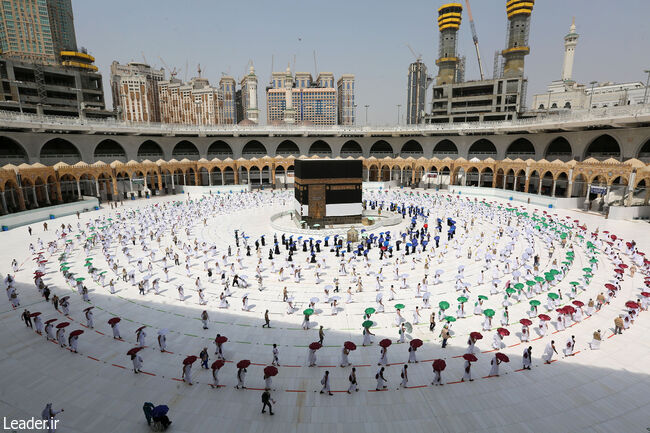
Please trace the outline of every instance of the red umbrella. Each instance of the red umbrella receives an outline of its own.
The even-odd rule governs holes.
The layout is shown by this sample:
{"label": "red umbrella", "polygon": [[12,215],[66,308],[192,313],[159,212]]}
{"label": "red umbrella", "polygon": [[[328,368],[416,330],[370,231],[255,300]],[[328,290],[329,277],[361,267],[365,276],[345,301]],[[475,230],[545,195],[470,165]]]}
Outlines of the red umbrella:
{"label": "red umbrella", "polygon": [[610,236],[612,240],[616,240],[617,238],[617,236],[616,235],[612,235]]}
{"label": "red umbrella", "polygon": [[122,320],[118,317],[114,317],[108,320],[108,324],[112,326],[120,322]]}
{"label": "red umbrella", "polygon": [[626,307],[634,309],[639,308],[639,306],[636,302],[632,301],[627,301],[625,305]]}
{"label": "red umbrella", "polygon": [[574,300],[573,302],[572,300],[572,304],[578,307],[580,307],[584,306],[584,303],[583,302],[578,300]]}
{"label": "red umbrella", "polygon": [[420,339],[414,339],[410,341],[410,345],[415,348],[418,348],[422,346],[423,345],[423,341]]}
{"label": "red umbrella", "polygon": [[313,350],[317,350],[321,348],[322,346],[322,344],[318,342],[313,342],[309,344],[309,349]]}
{"label": "red umbrella", "polygon": [[68,322],[62,322],[56,325],[57,330],[58,329],[64,328],[70,325],[70,323]]}
{"label": "red umbrella", "polygon": [[619,274],[625,273],[624,272],[624,270],[620,268],[616,268],[615,270],[614,268],[614,272],[618,273]]}
{"label": "red umbrella", "polygon": [[641,295],[645,297],[650,297],[650,292],[641,292]]}
{"label": "red umbrella", "polygon": [[217,344],[222,344],[228,341],[228,338],[225,336],[219,336],[218,338],[217,336],[215,340]]}
{"label": "red umbrella", "polygon": [[190,355],[192,356],[187,356],[183,361],[183,365],[186,365],[194,363],[198,358],[196,357],[198,356]]}
{"label": "red umbrella", "polygon": [[610,290],[617,290],[617,287],[612,284],[608,283],[609,284],[605,284],[605,288],[609,289]]}
{"label": "red umbrella", "polygon": [[213,370],[222,368],[224,366],[225,362],[222,360],[217,360],[212,363],[211,367]]}
{"label": "red umbrella", "polygon": [[632,243],[630,242],[626,242],[626,246],[629,248],[633,247],[632,246]]}
{"label": "red umbrella", "polygon": [[510,332],[505,328],[498,328],[497,331],[501,336],[506,336],[510,335]]}
{"label": "red umbrella", "polygon": [[390,339],[382,339],[379,343],[380,346],[384,348],[385,348],[389,347],[392,343]]}
{"label": "red umbrella", "polygon": [[502,353],[499,352],[495,354],[495,355],[497,359],[503,362],[509,362],[509,357],[506,355]]}
{"label": "red umbrella", "polygon": [[556,312],[563,314],[568,314],[565,308],[566,307],[562,307],[557,309],[556,308]]}
{"label": "red umbrella", "polygon": [[267,376],[275,376],[278,374],[278,370],[277,367],[273,366],[268,366],[264,368],[264,374]]}
{"label": "red umbrella", "polygon": [[542,321],[549,321],[551,320],[550,316],[549,316],[545,314],[539,314],[538,318]]}
{"label": "red umbrella", "polygon": [[445,360],[441,359],[437,359],[433,361],[433,368],[434,370],[439,372],[443,371],[446,367],[446,363]]}
{"label": "red umbrella", "polygon": [[241,360],[236,364],[237,368],[247,368],[249,365],[250,367],[251,362],[250,360]]}
{"label": "red umbrella", "polygon": [[140,347],[135,347],[131,349],[127,352],[127,355],[131,356],[135,354],[144,348]]}
{"label": "red umbrella", "polygon": [[90,307],[86,308],[82,311],[86,312],[94,308],[94,306],[92,306]]}
{"label": "red umbrella", "polygon": [[528,319],[524,318],[525,319],[520,319],[520,323],[525,326],[529,326],[532,325],[532,321]]}
{"label": "red umbrella", "polygon": [[477,361],[477,357],[475,355],[468,353],[467,353],[463,355],[463,358],[468,361],[473,362]]}
{"label": "red umbrella", "polygon": [[630,267],[627,264],[623,263],[622,263],[618,265],[618,267],[624,269]]}
{"label": "red umbrella", "polygon": [[350,341],[346,341],[344,344],[344,347],[349,350],[356,350],[356,344]]}
{"label": "red umbrella", "polygon": [[41,312],[34,312],[30,314],[30,317],[36,317],[42,314],[41,313]]}
{"label": "red umbrella", "polygon": [[138,328],[138,330],[137,328],[135,332],[136,334],[145,328],[146,328],[146,326],[142,326]]}
{"label": "red umbrella", "polygon": [[56,321],[58,319],[50,319],[46,321],[45,320],[45,324],[49,324]]}
{"label": "red umbrella", "polygon": [[75,330],[70,333],[69,336],[71,337],[80,335],[84,333],[84,330],[82,330],[78,329],[80,330]]}

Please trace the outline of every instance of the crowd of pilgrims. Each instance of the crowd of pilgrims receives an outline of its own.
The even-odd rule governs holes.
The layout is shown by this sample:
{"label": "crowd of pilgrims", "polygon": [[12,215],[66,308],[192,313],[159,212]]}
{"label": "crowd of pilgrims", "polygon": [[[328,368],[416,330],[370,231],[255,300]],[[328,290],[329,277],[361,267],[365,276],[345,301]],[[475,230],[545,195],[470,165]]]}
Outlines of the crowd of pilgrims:
{"label": "crowd of pilgrims", "polygon": [[[450,316],[460,319],[499,307],[501,328],[511,325],[508,307],[551,292],[543,305],[547,313],[554,314],[566,295],[571,301],[587,290],[591,276],[605,260],[590,260],[590,271],[569,287],[559,287],[571,264],[554,255],[556,249],[571,255],[589,239],[618,270],[628,258],[632,277],[637,270],[648,276],[650,263],[634,244],[606,233],[590,232],[578,223],[543,212],[550,224],[541,227],[533,220],[502,207],[468,199],[437,194],[380,191],[364,193],[363,207],[368,212],[401,217],[401,225],[361,232],[360,240],[350,241],[343,235],[247,233],[244,222],[232,230],[231,239],[211,239],[209,228],[222,215],[254,215],[255,209],[265,206],[285,206],[292,200],[288,192],[261,192],[209,195],[184,201],[162,202],[99,217],[85,224],[62,225],[55,231],[55,239],[45,245],[40,238],[29,246],[35,260],[35,286],[47,301],[52,293],[42,278],[46,273],[45,249],[52,258],[59,253],[64,261],[79,247],[88,258],[99,248],[110,270],[101,271],[89,258],[86,263],[87,271],[95,284],[107,288],[111,295],[130,286],[143,296],[151,292],[158,295],[173,287],[181,302],[194,298],[200,304],[227,309],[237,292],[254,284],[245,273],[254,267],[257,290],[282,289],[282,299],[286,306],[285,314],[293,314],[300,306],[312,309],[328,304],[332,315],[338,314],[363,291],[375,290],[374,304],[376,313],[385,313],[384,296],[390,301],[408,299],[411,306],[411,321],[407,321],[401,308],[395,308],[394,325],[398,327],[399,342],[405,342],[405,329],[421,323],[423,309],[431,309],[431,331],[437,322],[444,322],[442,338],[451,332]],[[615,272],[610,283],[594,297],[554,316],[555,330],[562,330],[599,310],[620,291],[625,272]],[[55,329],[53,320],[44,323],[39,315],[25,311],[23,317],[34,321],[36,331],[76,352],[80,333],[66,338],[65,327]],[[537,305],[531,304],[519,335],[522,342],[529,342],[531,321],[540,317],[536,331],[539,336],[547,335],[550,318],[543,319]],[[648,309],[647,293],[615,321],[617,331],[629,328],[639,311]],[[61,267],[64,278],[85,302],[90,303],[88,285],[67,267]],[[454,293],[460,299],[453,314],[441,301],[436,312],[431,299],[434,286],[441,287],[440,300]],[[5,279],[9,301],[15,309],[21,304],[10,272]],[[70,296],[52,296],[53,306],[67,316],[70,311]],[[323,300],[300,292],[303,287],[323,285]],[[502,350],[505,333],[499,328],[493,337],[492,348]],[[548,363],[557,351],[553,340],[546,347],[542,359]],[[374,343],[369,325],[361,329],[364,346]],[[88,327],[94,328],[92,305],[82,310]],[[482,331],[494,330],[493,315],[483,316]],[[157,332],[160,351],[166,351],[166,328]],[[575,336],[570,336],[563,350],[568,357],[575,348]],[[532,357],[530,346],[522,355],[524,368],[530,368]],[[571,226],[563,238],[552,228],[558,223]],[[142,360],[137,352],[131,356],[136,373],[142,367]],[[146,333],[142,326],[137,333],[137,344],[144,348]],[[477,338],[469,336],[467,354],[474,354]],[[387,347],[381,347],[379,365],[387,365]],[[241,310],[250,311],[247,292],[241,297]],[[534,279],[551,270],[556,270],[555,279]],[[111,323],[114,338],[121,338],[118,321]],[[341,365],[348,365],[349,350],[342,348]],[[209,319],[207,306],[200,316],[205,330]],[[501,358],[491,360],[492,370],[497,376]],[[471,380],[471,360],[465,360],[465,376]],[[409,346],[409,362],[416,361],[416,347]],[[443,276],[452,263],[458,263],[453,276]],[[601,337],[599,330],[590,344],[598,349]],[[309,349],[309,364],[316,365],[315,349]],[[304,314],[303,329],[310,329],[310,314]],[[464,303],[473,298],[473,311],[467,311]],[[217,341],[217,355],[223,359],[222,345]],[[377,374],[378,390],[384,377],[381,370]],[[542,269],[542,256],[548,254],[546,269]],[[21,267],[15,259],[12,264],[14,274]],[[419,279],[409,272],[423,274]],[[404,368],[402,379],[409,375]],[[278,353],[274,346],[274,363]]]}

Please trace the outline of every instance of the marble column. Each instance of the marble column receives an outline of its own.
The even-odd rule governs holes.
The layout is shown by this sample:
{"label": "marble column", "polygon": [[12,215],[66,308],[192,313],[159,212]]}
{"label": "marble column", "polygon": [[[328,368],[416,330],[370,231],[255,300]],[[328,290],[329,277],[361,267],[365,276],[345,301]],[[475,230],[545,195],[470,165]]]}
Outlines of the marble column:
{"label": "marble column", "polygon": [[35,185],[32,185],[32,195],[34,203],[34,206],[39,207],[37,198],[36,193],[36,189]]}
{"label": "marble column", "polygon": [[79,199],[83,198],[82,197],[80,186],[80,182],[78,179],[76,182],[77,186],[77,190]]}

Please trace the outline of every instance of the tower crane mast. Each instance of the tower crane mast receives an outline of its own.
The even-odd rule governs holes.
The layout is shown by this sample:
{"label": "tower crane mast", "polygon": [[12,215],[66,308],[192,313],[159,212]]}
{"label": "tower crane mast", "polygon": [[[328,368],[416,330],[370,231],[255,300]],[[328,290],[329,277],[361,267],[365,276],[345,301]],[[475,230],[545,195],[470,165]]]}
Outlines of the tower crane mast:
{"label": "tower crane mast", "polygon": [[476,51],[480,74],[481,80],[484,80],[484,74],[479,48],[479,41],[475,25],[472,14],[470,5],[469,0],[465,0],[467,8],[468,16],[469,17],[472,36]]}

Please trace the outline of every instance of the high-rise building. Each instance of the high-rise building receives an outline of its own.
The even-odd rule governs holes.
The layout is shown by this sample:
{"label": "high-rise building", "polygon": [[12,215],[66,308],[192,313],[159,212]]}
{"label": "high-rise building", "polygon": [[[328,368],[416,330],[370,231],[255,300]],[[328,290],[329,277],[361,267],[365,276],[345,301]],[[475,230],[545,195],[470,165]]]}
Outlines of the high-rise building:
{"label": "high-rise building", "polygon": [[430,82],[427,73],[426,65],[419,59],[409,65],[407,96],[407,105],[406,124],[419,124],[424,116],[425,112],[426,90]]}
{"label": "high-rise building", "polygon": [[236,124],[241,118],[238,114],[237,110],[236,91],[236,82],[234,78],[230,76],[222,76],[219,83],[220,89],[223,95],[223,124]]}
{"label": "high-rise building", "polygon": [[241,102],[244,118],[256,124],[259,122],[258,97],[257,93],[258,81],[253,65],[249,66],[249,73],[243,77],[240,83],[241,87]]}
{"label": "high-rise building", "polygon": [[534,4],[534,0],[507,0],[506,9],[508,21],[507,36],[507,47],[502,52],[505,61],[503,73],[504,78],[522,77],[524,74],[524,57],[530,53],[530,49],[528,43],[530,28],[530,20]]}
{"label": "high-rise building", "polygon": [[28,62],[35,62],[49,64],[56,64],[57,57],[48,9],[48,2],[44,0],[3,0],[0,10],[0,48],[4,57]]}
{"label": "high-rise building", "polygon": [[441,85],[448,84],[456,82],[457,70],[459,62],[458,52],[458,43],[457,34],[461,24],[463,7],[460,3],[450,3],[442,5],[438,10],[439,43],[438,58],[436,62],[439,68],[436,84]]}
{"label": "high-rise building", "polygon": [[156,69],[144,63],[131,62],[125,65],[113,61],[111,65],[111,87],[113,98],[113,106],[117,109],[122,120],[134,122],[160,122],[160,108],[158,84],[165,79],[164,69]]}
{"label": "high-rise building", "polygon": [[60,56],[61,51],[77,51],[77,44],[74,23],[74,19],[71,0],[47,0],[47,6],[52,37],[54,47],[55,55]]}
{"label": "high-rise building", "polygon": [[[338,120],[337,89],[334,85],[334,74],[327,72],[320,73],[314,82],[310,73],[302,72],[296,73],[295,79],[289,68],[284,72],[273,72],[270,85],[267,89],[267,122],[271,124],[282,122],[289,124],[310,122],[316,125],[336,125]],[[353,110],[353,92],[347,103],[352,103]],[[354,76],[347,76],[346,83],[350,80]]]}
{"label": "high-rise building", "polygon": [[352,74],[343,74],[337,82],[338,115],[338,123],[341,125],[354,125],[356,118],[356,108],[354,92],[355,76]]}
{"label": "high-rise building", "polygon": [[187,84],[175,79],[159,82],[159,96],[161,111],[161,122],[166,123],[201,125],[215,125],[223,123],[223,94],[220,88],[211,87],[207,78],[194,77]]}

